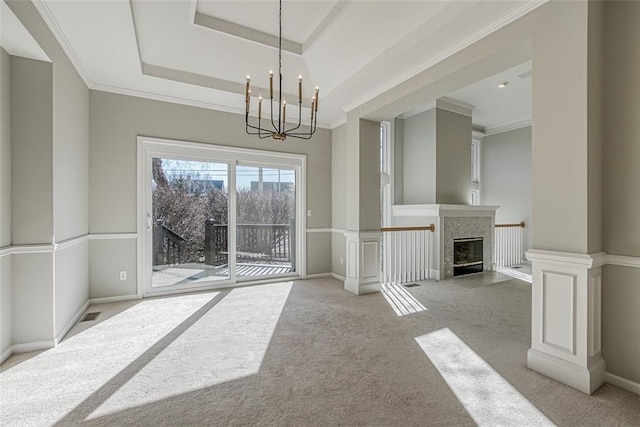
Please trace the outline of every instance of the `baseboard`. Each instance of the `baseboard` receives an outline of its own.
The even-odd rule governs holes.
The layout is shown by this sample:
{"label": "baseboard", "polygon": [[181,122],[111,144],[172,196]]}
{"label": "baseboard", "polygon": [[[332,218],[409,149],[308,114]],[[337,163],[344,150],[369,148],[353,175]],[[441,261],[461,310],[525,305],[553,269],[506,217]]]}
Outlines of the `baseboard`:
{"label": "baseboard", "polygon": [[90,301],[87,301],[65,326],[62,330],[60,334],[55,337],[55,345],[59,344],[66,335],[70,330],[77,322],[90,305]]}
{"label": "baseboard", "polygon": [[440,272],[441,271],[437,270],[430,269],[429,274],[429,279],[439,281],[440,279]]}
{"label": "baseboard", "polygon": [[99,304],[103,304],[117,302],[127,301],[140,299],[137,294],[130,294],[132,295],[117,296],[109,297],[93,298],[89,299],[88,304],[90,305]]}
{"label": "baseboard", "polygon": [[616,386],[636,394],[640,395],[640,383],[637,383],[608,372],[605,375],[605,382]]}
{"label": "baseboard", "polygon": [[12,346],[10,346],[6,349],[0,355],[0,365],[10,358],[11,357],[13,353],[13,349]]}
{"label": "baseboard", "polygon": [[346,280],[346,277],[340,275],[332,272],[331,274],[330,272],[330,276],[337,280],[344,281]]}
{"label": "baseboard", "polygon": [[47,340],[45,341],[41,341],[19,344],[14,344],[11,349],[12,350],[12,354],[23,353],[42,350],[47,350],[55,347],[56,345],[54,340]]}
{"label": "baseboard", "polygon": [[343,281],[345,280],[345,277],[344,277],[332,272],[328,272],[330,273],[324,273],[310,274],[306,275],[305,279],[309,279],[324,278],[332,277],[332,278]]}
{"label": "baseboard", "polygon": [[534,349],[529,349],[527,355],[527,367],[548,377],[582,392],[589,395],[599,388],[605,382],[605,364],[603,360],[600,360],[588,369],[574,364],[567,361]]}

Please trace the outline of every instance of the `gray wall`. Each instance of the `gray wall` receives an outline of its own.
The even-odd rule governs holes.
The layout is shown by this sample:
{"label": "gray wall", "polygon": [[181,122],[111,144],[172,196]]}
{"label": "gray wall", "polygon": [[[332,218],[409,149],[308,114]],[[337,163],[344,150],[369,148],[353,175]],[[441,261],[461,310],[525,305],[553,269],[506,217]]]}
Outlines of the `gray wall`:
{"label": "gray wall", "polygon": [[403,174],[404,167],[404,120],[396,117],[393,121],[393,135],[394,165],[393,174],[394,196],[393,204],[404,204],[404,172]]}
{"label": "gray wall", "polygon": [[[0,47],[0,249],[11,245],[11,139],[10,90],[10,58],[6,51]],[[10,255],[0,256],[0,354],[4,353],[12,344],[12,268]]]}
{"label": "gray wall", "polygon": [[331,271],[336,274],[345,277],[346,275],[346,266],[345,262],[346,252],[346,244],[343,232],[346,228],[346,213],[347,193],[345,190],[346,177],[347,175],[346,166],[347,133],[346,124],[332,130],[332,162],[331,166],[332,180],[332,224],[331,226],[334,230],[331,235]]}
{"label": "gray wall", "polygon": [[[603,215],[604,251],[611,254],[640,257],[640,223],[638,215],[640,211],[640,147],[640,105],[638,98],[640,91],[640,27],[640,2],[605,2],[605,39],[604,144]],[[621,267],[607,265],[604,270],[603,285],[603,356],[607,364],[607,371],[640,384],[640,331],[640,268]]]}
{"label": "gray wall", "polygon": [[[402,176],[403,185],[400,198],[396,197],[396,201],[402,200],[402,204],[469,204],[471,187],[470,166],[471,117],[439,108],[435,108],[403,120],[397,120],[403,132],[396,132],[396,145],[402,137],[400,144],[402,156],[402,163],[396,162],[395,176]],[[396,156],[401,153],[396,149]]]}
{"label": "gray wall", "polygon": [[[90,91],[90,166],[89,227],[91,233],[136,233],[137,197],[137,136],[146,136],[307,155],[307,209],[312,210],[312,216],[307,218],[307,228],[331,228],[331,131],[320,128],[311,141],[289,139],[283,143],[271,140],[260,140],[245,133],[242,116],[187,106],[96,91]],[[131,242],[126,239],[115,239],[110,243],[102,242],[90,244],[90,255],[91,297],[104,297],[136,294],[136,272],[135,257],[125,259],[111,254],[130,251]],[[313,237],[308,233],[307,258],[313,257],[313,262],[308,265],[307,274],[326,273],[330,271],[330,251],[323,252],[330,244],[330,238]],[[118,270],[127,270],[129,279],[123,284],[118,278]],[[98,266],[95,261],[105,263]]]}
{"label": "gray wall", "polygon": [[[89,91],[51,32],[31,2],[9,2],[8,6],[53,62],[37,61],[14,56],[10,56],[11,114],[11,244],[46,245],[43,253],[15,253],[11,255],[12,309],[12,343],[49,345],[64,335],[88,300],[88,274],[87,267],[88,245],[85,239],[88,231],[88,161]],[[80,239],[58,247],[51,245],[76,237]]]}
{"label": "gray wall", "polygon": [[472,125],[471,117],[436,107],[436,185],[435,204],[470,204],[471,180],[471,151]]}
{"label": "gray wall", "polygon": [[12,244],[34,244],[53,243],[53,67],[51,63],[11,56],[11,76],[12,160]]}
{"label": "gray wall", "polygon": [[403,120],[403,160],[402,169],[396,175],[402,175],[404,185],[403,190],[403,204],[433,204],[436,200],[436,110],[432,109]]}
{"label": "gray wall", "polygon": [[500,206],[496,213],[496,223],[516,223],[523,221],[527,224],[525,231],[525,250],[531,249],[531,201],[532,197],[531,188],[531,127],[519,129],[485,137],[482,142],[482,152],[480,190],[480,200],[482,205],[493,205]]}

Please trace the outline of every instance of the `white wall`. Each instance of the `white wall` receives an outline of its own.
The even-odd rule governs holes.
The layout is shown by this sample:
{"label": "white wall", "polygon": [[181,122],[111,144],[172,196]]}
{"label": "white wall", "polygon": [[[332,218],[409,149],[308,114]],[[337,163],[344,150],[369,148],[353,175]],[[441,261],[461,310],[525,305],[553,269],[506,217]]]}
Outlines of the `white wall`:
{"label": "white wall", "polygon": [[436,108],[436,152],[435,203],[442,204],[470,204],[471,180],[471,154],[472,122],[470,116],[446,110],[442,108]]}
{"label": "white wall", "polygon": [[501,206],[496,212],[496,223],[518,223],[523,220],[526,224],[525,233],[525,250],[530,249],[532,244],[531,238],[532,222],[531,212],[532,208],[531,155],[531,126],[511,131],[484,137],[482,143],[482,151],[480,186],[480,201],[482,205],[490,205]]}

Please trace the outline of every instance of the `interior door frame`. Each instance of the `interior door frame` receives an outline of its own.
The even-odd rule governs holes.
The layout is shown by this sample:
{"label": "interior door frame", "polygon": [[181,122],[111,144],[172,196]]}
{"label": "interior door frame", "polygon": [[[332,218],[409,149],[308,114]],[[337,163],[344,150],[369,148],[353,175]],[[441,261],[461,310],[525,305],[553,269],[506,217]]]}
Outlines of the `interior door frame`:
{"label": "interior door frame", "polygon": [[[186,292],[248,285],[294,277],[306,278],[306,201],[306,155],[276,152],[168,139],[138,136],[137,142],[137,296],[140,298]],[[151,191],[147,191],[151,186],[152,173],[151,168],[151,158],[164,157],[206,162],[229,163],[229,209],[228,214],[229,222],[229,264],[230,274],[229,279],[200,286],[198,285],[154,291],[151,285],[152,269],[151,249],[152,233],[147,214],[152,212]],[[285,168],[295,170],[296,178],[296,270],[293,274],[270,277],[266,276],[254,280],[243,278],[238,281],[235,270],[236,256],[235,240],[236,230],[236,168],[238,164]]]}

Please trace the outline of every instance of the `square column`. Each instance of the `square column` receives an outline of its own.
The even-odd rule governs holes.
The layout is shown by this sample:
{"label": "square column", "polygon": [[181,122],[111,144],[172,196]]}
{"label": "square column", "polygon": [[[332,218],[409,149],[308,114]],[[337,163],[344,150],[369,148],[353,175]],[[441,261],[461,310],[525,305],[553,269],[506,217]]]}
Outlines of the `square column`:
{"label": "square column", "polygon": [[527,257],[532,263],[533,282],[532,287],[532,345],[527,355],[527,363],[529,368],[555,379],[587,394],[591,394],[604,383],[605,371],[605,364],[601,354],[601,291],[602,267],[605,261],[605,253],[600,253],[587,255],[537,250],[533,249],[527,252]]}
{"label": "square column", "polygon": [[344,233],[346,240],[346,278],[344,284],[344,289],[357,295],[359,295],[381,291],[380,276],[380,250],[381,232],[354,232],[348,231]]}

